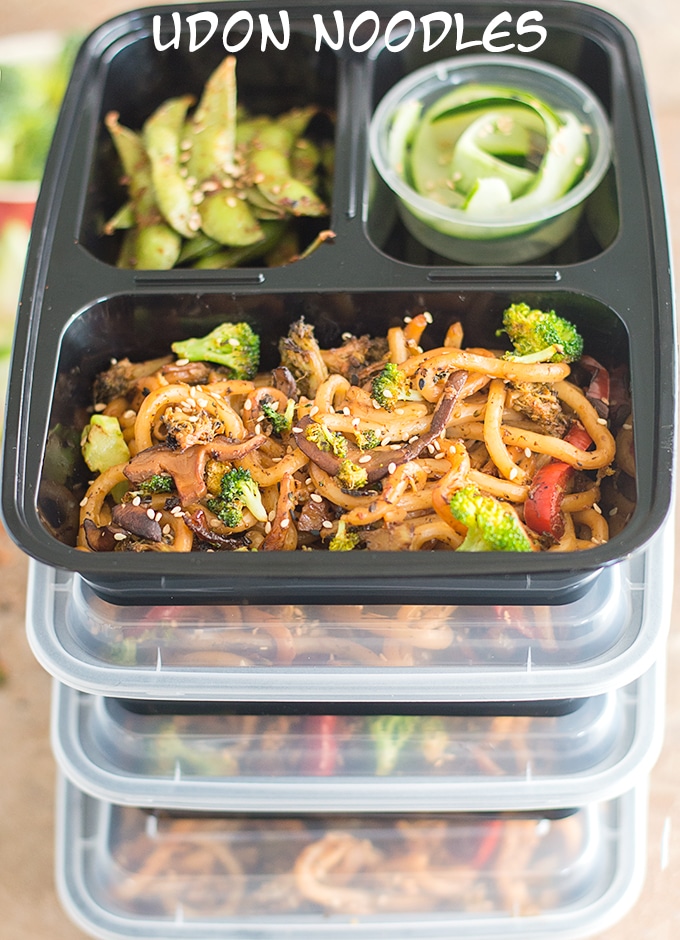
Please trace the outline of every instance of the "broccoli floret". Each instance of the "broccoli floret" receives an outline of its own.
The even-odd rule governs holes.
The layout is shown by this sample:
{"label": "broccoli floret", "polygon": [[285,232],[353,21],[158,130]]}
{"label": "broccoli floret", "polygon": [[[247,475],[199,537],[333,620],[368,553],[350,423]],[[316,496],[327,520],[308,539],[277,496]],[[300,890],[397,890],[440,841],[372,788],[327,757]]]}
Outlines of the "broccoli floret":
{"label": "broccoli floret", "polygon": [[277,410],[268,402],[261,403],[261,410],[263,414],[271,423],[273,432],[278,435],[290,432],[294,414],[295,403],[293,399],[289,399],[286,408],[282,414]]}
{"label": "broccoli floret", "polygon": [[336,533],[330,542],[328,547],[330,551],[350,551],[357,547],[360,541],[360,538],[357,532],[352,530],[348,531],[344,520],[339,520],[338,527]]}
{"label": "broccoli floret", "polygon": [[345,458],[347,454],[348,446],[347,440],[342,433],[330,430],[322,423],[313,421],[306,427],[305,434],[306,439],[317,446],[320,450],[332,452],[336,457]]}
{"label": "broccoli floret", "polygon": [[415,715],[393,715],[391,716],[379,716],[369,719],[369,730],[375,744],[376,754],[376,775],[388,775],[393,771],[396,765],[401,751],[416,730],[418,719]]}
{"label": "broccoli floret", "polygon": [[129,461],[130,455],[128,446],[124,438],[118,417],[100,414],[94,414],[83,430],[80,444],[83,457],[89,469],[100,473],[116,465]]}
{"label": "broccoli floret", "polygon": [[213,512],[228,526],[233,528],[241,524],[243,516],[243,507],[247,508],[258,521],[265,522],[268,517],[267,512],[263,505],[259,488],[253,479],[249,470],[241,467],[233,467],[222,476],[219,495],[207,501],[208,508]]}
{"label": "broccoli floret", "polygon": [[368,481],[366,470],[361,466],[348,459],[344,459],[341,464],[336,474],[336,479],[342,488],[349,490],[358,490],[364,488]]}
{"label": "broccoli floret", "polygon": [[251,379],[257,371],[259,365],[260,347],[260,338],[246,322],[232,323],[228,322],[220,325],[203,338],[191,338],[173,343],[171,348],[178,358],[193,361],[205,361],[217,363],[227,368],[234,379]]}
{"label": "broccoli floret", "polygon": [[362,451],[374,449],[376,447],[380,444],[381,440],[379,436],[372,428],[364,431],[357,429],[355,432],[355,440],[357,445]]}
{"label": "broccoli floret", "polygon": [[139,485],[139,490],[146,494],[155,494],[170,493],[174,492],[175,487],[173,477],[167,474],[155,474],[143,481]]}
{"label": "broccoli floret", "polygon": [[573,324],[556,314],[554,310],[546,311],[530,308],[525,302],[512,305],[505,310],[503,316],[503,327],[498,333],[506,332],[515,348],[514,353],[507,354],[507,358],[529,362],[570,362],[579,358],[583,351],[583,340]]}
{"label": "broccoli floret", "polygon": [[372,397],[384,410],[393,411],[400,401],[415,400],[421,400],[421,396],[411,388],[409,379],[403,371],[396,363],[388,362],[378,375],[374,377],[372,384]]}
{"label": "broccoli floret", "polygon": [[467,485],[456,491],[450,499],[450,510],[455,519],[467,527],[467,532],[464,540],[457,550],[470,552],[481,551],[533,551],[533,546],[519,519],[511,507],[489,495],[483,494],[475,485]]}

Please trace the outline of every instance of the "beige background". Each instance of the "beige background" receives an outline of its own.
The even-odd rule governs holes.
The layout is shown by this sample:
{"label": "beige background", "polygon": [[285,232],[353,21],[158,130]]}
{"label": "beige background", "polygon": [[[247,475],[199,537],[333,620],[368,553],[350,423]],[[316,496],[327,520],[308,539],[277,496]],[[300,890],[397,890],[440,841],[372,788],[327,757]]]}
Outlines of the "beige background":
{"label": "beige background", "polygon": [[[48,741],[50,680],[34,660],[25,642],[23,624],[26,562],[20,552],[0,532],[0,658],[9,676],[0,691],[0,744],[2,748],[0,794],[0,935],[6,940],[82,940],[83,934],[68,921],[55,896],[52,871],[54,767]],[[680,596],[675,603],[669,646],[669,684],[665,748],[652,775],[647,877],[642,896],[629,916],[597,940],[676,940],[680,935],[680,731],[680,645]],[[640,45],[657,129],[661,161],[665,181],[670,228],[675,237],[674,265],[678,271],[680,254],[680,6],[676,0],[604,0],[599,5],[620,17],[634,32]],[[144,4],[120,0],[0,0],[0,35],[35,29],[89,29],[118,12]],[[541,0],[527,7],[541,9]]]}

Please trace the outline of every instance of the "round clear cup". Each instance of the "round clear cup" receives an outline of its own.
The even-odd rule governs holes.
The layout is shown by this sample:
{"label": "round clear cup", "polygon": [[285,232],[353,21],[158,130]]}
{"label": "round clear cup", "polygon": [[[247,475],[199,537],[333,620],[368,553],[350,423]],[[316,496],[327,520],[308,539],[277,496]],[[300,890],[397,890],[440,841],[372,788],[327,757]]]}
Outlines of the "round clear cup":
{"label": "round clear cup", "polygon": [[[539,258],[565,241],[576,227],[587,199],[598,187],[610,165],[612,154],[611,134],[608,118],[600,102],[584,84],[568,73],[546,63],[517,56],[459,56],[439,61],[414,71],[395,84],[380,101],[372,117],[369,134],[370,153],[376,170],[396,199],[398,211],[406,228],[419,243],[447,259],[468,264],[517,264]],[[464,84],[500,86],[531,94],[555,111],[571,112],[587,132],[588,154],[583,174],[564,195],[545,205],[531,204],[531,200],[517,200],[493,210],[493,215],[472,218],[465,208],[452,208],[428,198],[414,189],[404,177],[390,150],[394,148],[393,125],[395,114],[404,115],[404,106],[421,115],[445,94]]]}

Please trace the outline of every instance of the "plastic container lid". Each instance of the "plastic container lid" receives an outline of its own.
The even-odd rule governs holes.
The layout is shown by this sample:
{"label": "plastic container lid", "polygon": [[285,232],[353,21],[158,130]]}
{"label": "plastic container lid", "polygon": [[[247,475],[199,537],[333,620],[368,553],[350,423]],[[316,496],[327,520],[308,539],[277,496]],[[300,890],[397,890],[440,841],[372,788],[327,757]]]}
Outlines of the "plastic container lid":
{"label": "plastic container lid", "polygon": [[95,801],[62,781],[58,806],[57,873],[59,892],[65,909],[78,926],[105,940],[131,937],[194,940],[256,937],[260,940],[307,937],[361,940],[388,936],[394,940],[463,937],[484,940],[513,937],[573,940],[600,932],[615,923],[634,904],[645,876],[646,781],[641,780],[636,789],[613,801],[589,804],[570,812],[511,814],[474,814],[245,816],[152,812]]}
{"label": "plastic container lid", "polygon": [[124,698],[264,702],[437,702],[502,701],[585,698],[631,682],[652,666],[669,627],[671,592],[657,586],[672,584],[674,531],[668,522],[644,550],[604,570],[581,600],[562,606],[485,607],[379,606],[205,606],[121,607],[102,600],[78,578],[33,562],[29,570],[27,625],[29,641],[38,661],[59,681],[83,691]]}
{"label": "plastic container lid", "polygon": [[61,771],[80,789],[97,798],[128,805],[193,810],[260,812],[276,807],[285,812],[511,810],[561,807],[610,798],[628,790],[656,761],[664,730],[664,665],[662,661],[629,686],[572,703],[567,710],[538,709],[496,714],[473,703],[466,709],[424,710],[416,706],[402,714],[361,711],[357,708],[329,714],[304,709],[240,708],[195,704],[132,702],[81,693],[55,682],[52,715],[52,745]]}

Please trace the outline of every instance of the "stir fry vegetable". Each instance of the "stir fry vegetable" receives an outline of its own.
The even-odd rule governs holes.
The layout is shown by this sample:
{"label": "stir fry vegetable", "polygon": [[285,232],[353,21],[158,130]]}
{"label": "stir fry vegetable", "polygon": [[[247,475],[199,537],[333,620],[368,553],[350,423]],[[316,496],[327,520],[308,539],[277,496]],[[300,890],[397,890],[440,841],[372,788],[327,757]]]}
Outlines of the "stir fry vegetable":
{"label": "stir fry vegetable", "polygon": [[299,259],[333,237],[330,231],[319,226],[309,242],[301,244],[300,218],[322,219],[328,216],[332,165],[327,137],[317,141],[311,126],[315,120],[330,120],[317,105],[293,109],[276,117],[249,114],[237,103],[236,58],[228,55],[208,79],[198,102],[188,93],[162,102],[137,131],[120,124],[120,114],[111,110],[104,119],[120,160],[128,198],[104,226],[105,235],[125,230],[117,265],[137,269],[167,269],[175,267],[226,268],[256,262],[275,266]]}

